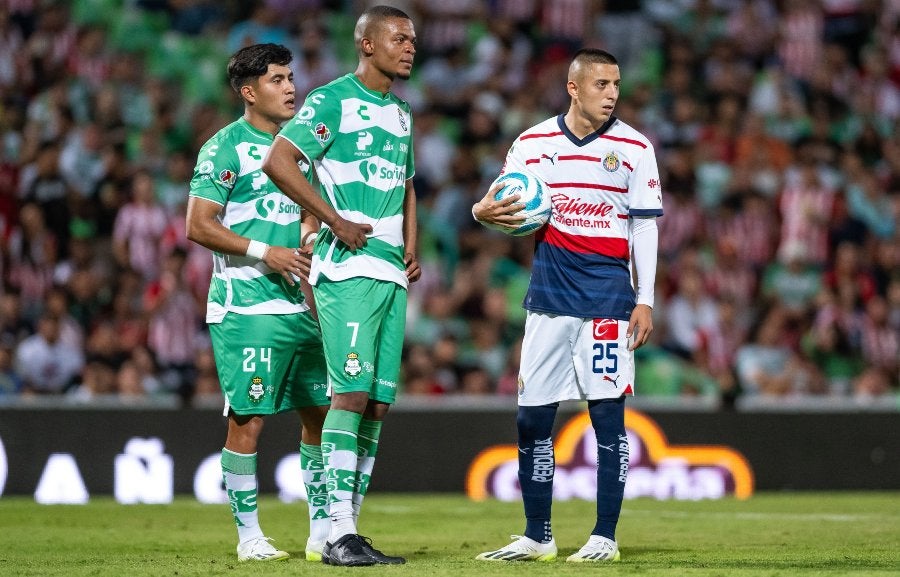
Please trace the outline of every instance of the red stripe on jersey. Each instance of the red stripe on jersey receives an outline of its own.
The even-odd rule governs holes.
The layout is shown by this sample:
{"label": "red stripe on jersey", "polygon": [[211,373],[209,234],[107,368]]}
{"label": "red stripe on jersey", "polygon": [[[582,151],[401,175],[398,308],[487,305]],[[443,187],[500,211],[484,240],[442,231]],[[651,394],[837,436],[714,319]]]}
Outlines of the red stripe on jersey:
{"label": "red stripe on jersey", "polygon": [[522,140],[536,138],[541,138],[559,136],[563,135],[562,130],[557,132],[547,133],[540,134],[540,133],[524,135],[519,138],[519,140]]}
{"label": "red stripe on jersey", "polygon": [[642,148],[647,148],[646,144],[643,143],[637,140],[629,139],[625,138],[606,135],[600,135],[599,138],[612,140],[618,142],[622,142],[632,144],[638,146]]}
{"label": "red stripe on jersey", "polygon": [[632,172],[634,171],[633,167],[627,162],[623,162],[622,165]]}
{"label": "red stripe on jersey", "polygon": [[617,214],[617,217],[620,219],[628,219],[629,217],[629,215],[625,214]]}
{"label": "red stripe on jersey", "polygon": [[574,252],[589,254],[596,254],[616,258],[628,260],[628,243],[625,238],[595,237],[571,234],[562,231],[552,226],[544,228],[542,240],[554,246]]}
{"label": "red stripe on jersey", "polygon": [[551,188],[582,188],[597,189],[621,193],[627,193],[629,189],[624,188],[608,186],[595,183],[569,182],[565,182],[561,183],[546,183]]}
{"label": "red stripe on jersey", "polygon": [[560,155],[558,159],[559,161],[566,160],[582,160],[594,162],[599,162],[602,160],[597,157],[581,155]]}
{"label": "red stripe on jersey", "polygon": [[[581,155],[562,155],[557,158],[558,162],[559,161],[581,160],[585,161],[594,162],[601,162],[601,159],[597,157]],[[526,164],[532,164],[541,162],[541,160],[545,158],[550,158],[545,155],[540,158],[533,158],[525,160]]]}

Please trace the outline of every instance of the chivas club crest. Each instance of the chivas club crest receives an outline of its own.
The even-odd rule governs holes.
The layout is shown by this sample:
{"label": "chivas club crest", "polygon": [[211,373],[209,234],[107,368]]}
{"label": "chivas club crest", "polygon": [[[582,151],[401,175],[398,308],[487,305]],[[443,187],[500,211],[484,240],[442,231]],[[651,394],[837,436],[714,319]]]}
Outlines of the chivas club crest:
{"label": "chivas club crest", "polygon": [[357,353],[353,352],[347,354],[347,361],[345,362],[344,369],[345,373],[352,377],[356,377],[361,373],[362,369]]}
{"label": "chivas club crest", "polygon": [[615,152],[610,152],[603,158],[603,166],[605,170],[609,172],[613,172],[617,171],[620,167],[621,163],[618,157]]}
{"label": "chivas club crest", "polygon": [[250,398],[253,402],[259,402],[265,394],[265,391],[262,378],[258,376],[254,376],[251,381],[248,394]]}

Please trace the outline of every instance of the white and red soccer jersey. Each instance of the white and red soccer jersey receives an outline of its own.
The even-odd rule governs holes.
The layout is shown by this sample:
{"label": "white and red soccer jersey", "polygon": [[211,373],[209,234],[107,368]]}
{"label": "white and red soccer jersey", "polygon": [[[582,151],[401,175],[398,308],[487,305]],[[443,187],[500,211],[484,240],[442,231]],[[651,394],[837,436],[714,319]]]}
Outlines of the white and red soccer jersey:
{"label": "white and red soccer jersey", "polygon": [[596,132],[580,140],[566,127],[563,114],[544,121],[521,134],[508,153],[502,173],[524,171],[534,174],[550,188],[553,208],[550,222],[536,233],[536,244],[530,283],[523,306],[526,310],[586,318],[609,318],[628,320],[635,305],[635,293],[631,282],[629,217],[657,217],[663,214],[660,181],[654,150],[648,139],[627,124],[613,117]]}

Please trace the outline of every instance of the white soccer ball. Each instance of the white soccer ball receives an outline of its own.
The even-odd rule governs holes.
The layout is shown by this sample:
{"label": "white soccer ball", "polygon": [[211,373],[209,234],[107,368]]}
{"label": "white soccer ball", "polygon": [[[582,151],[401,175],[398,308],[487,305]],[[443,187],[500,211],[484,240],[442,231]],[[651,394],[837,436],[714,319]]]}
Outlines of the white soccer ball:
{"label": "white soccer ball", "polygon": [[526,206],[514,215],[525,217],[524,221],[516,227],[491,227],[514,236],[524,236],[532,234],[547,223],[550,217],[552,207],[550,197],[550,192],[546,185],[532,174],[523,172],[512,172],[500,176],[495,182],[503,183],[503,187],[494,194],[494,199],[500,201],[512,195],[519,195],[520,199],[515,202]]}

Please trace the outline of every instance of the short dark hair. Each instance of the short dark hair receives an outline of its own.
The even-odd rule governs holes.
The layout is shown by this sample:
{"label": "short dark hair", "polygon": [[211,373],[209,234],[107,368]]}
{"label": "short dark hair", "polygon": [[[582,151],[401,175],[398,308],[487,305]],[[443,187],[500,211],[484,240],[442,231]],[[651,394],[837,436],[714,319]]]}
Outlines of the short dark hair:
{"label": "short dark hair", "polygon": [[377,19],[392,18],[400,18],[410,20],[411,19],[404,11],[392,6],[380,5],[370,7],[362,14],[371,18],[373,17]]}
{"label": "short dark hair", "polygon": [[573,61],[578,61],[582,64],[603,64],[618,65],[617,59],[610,53],[600,49],[594,48],[583,48],[578,50],[573,58]]}
{"label": "short dark hair", "polygon": [[382,5],[377,5],[369,8],[362,13],[358,19],[354,29],[354,42],[357,47],[357,51],[361,51],[360,44],[361,39],[371,33],[372,26],[380,26],[384,20],[391,18],[398,18],[408,20],[412,20],[405,12],[395,7]]}
{"label": "short dark hair", "polygon": [[268,43],[251,45],[240,49],[231,57],[227,66],[227,73],[230,85],[235,91],[240,92],[240,88],[249,81],[265,75],[270,64],[286,66],[293,60],[291,51],[283,45]]}

